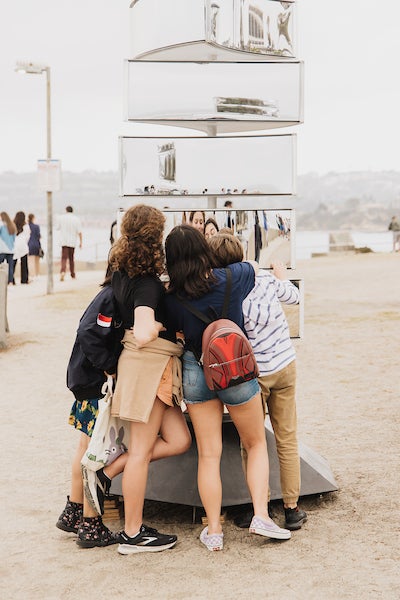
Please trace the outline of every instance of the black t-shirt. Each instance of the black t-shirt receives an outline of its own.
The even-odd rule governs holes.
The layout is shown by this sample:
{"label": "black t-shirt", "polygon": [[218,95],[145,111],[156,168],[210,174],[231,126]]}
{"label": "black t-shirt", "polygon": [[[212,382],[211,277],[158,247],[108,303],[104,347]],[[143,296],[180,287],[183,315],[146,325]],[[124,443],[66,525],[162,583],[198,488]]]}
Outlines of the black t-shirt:
{"label": "black t-shirt", "polygon": [[[112,288],[122,319],[124,329],[132,328],[134,324],[134,309],[140,306],[146,306],[152,308],[155,312],[155,319],[160,322],[165,326],[166,322],[165,311],[165,301],[164,303],[165,292],[163,284],[157,276],[150,275],[136,276],[131,279],[125,271],[115,271],[112,277]],[[159,337],[175,342],[175,331],[171,331],[160,332]]]}

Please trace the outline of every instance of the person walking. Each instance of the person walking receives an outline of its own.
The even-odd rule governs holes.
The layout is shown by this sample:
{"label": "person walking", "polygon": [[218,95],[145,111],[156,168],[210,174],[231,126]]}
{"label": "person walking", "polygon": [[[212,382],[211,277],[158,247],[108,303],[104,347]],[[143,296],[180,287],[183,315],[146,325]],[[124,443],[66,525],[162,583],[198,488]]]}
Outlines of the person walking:
{"label": "person walking", "polygon": [[30,237],[28,243],[29,254],[28,257],[28,264],[29,272],[32,278],[36,278],[39,276],[40,268],[39,264],[40,258],[40,252],[42,251],[41,244],[41,236],[40,229],[39,225],[35,224],[35,215],[31,213],[28,216],[28,225],[30,229]]}
{"label": "person walking", "polygon": [[393,216],[389,224],[388,229],[388,230],[392,231],[393,235],[393,252],[397,252],[400,251],[400,224],[396,216]]}
{"label": "person walking", "polygon": [[66,206],[66,213],[59,218],[58,228],[60,229],[61,245],[61,260],[60,281],[64,281],[68,260],[71,278],[76,278],[74,256],[77,241],[79,238],[79,248],[82,248],[82,229],[80,220],[77,216],[73,214],[73,210],[72,206]]}
{"label": "person walking", "polygon": [[8,263],[8,284],[12,284],[13,282],[14,264],[13,259],[16,231],[16,227],[15,225],[7,213],[3,211],[0,214],[1,219],[0,224],[0,264],[5,261]]}
{"label": "person walking", "polygon": [[28,244],[30,237],[30,228],[26,222],[25,213],[22,211],[18,211],[15,216],[14,221],[16,228],[16,234],[13,259],[14,267],[13,283],[15,286],[15,270],[18,260],[20,260],[20,268],[21,284],[29,284],[28,256],[29,250]]}

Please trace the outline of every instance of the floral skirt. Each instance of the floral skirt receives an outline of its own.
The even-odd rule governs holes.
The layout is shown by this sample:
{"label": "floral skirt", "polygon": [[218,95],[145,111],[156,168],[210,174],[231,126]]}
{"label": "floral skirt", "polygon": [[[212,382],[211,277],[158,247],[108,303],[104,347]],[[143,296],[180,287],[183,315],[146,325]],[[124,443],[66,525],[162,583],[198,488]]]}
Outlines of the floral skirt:
{"label": "floral skirt", "polygon": [[73,426],[80,431],[91,437],[97,416],[98,412],[98,399],[89,399],[80,401],[76,399],[72,406],[69,418],[69,424]]}

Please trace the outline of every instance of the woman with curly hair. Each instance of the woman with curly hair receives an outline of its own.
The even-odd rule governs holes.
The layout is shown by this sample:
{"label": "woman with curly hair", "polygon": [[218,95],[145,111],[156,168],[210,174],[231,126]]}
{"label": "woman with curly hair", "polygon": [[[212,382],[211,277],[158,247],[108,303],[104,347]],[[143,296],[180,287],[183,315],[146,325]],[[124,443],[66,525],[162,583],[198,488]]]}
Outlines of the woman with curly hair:
{"label": "woman with curly hair", "polygon": [[112,248],[110,260],[112,272],[112,287],[122,319],[125,332],[122,351],[118,364],[118,376],[112,406],[112,414],[130,422],[130,438],[127,463],[124,470],[122,483],[125,511],[125,522],[124,531],[120,533],[119,553],[124,554],[153,551],[159,551],[173,547],[177,540],[177,536],[162,534],[142,523],[142,517],[149,462],[155,459],[154,453],[159,452],[159,458],[166,456],[163,438],[158,436],[167,418],[176,430],[175,440],[181,440],[179,449],[175,446],[174,454],[185,452],[190,446],[191,438],[179,404],[182,399],[181,374],[179,358],[182,352],[181,346],[176,343],[175,331],[165,329],[164,287],[159,277],[164,270],[164,255],[162,243],[165,218],[158,209],[145,205],[137,205],[127,210],[121,222],[121,235]]}

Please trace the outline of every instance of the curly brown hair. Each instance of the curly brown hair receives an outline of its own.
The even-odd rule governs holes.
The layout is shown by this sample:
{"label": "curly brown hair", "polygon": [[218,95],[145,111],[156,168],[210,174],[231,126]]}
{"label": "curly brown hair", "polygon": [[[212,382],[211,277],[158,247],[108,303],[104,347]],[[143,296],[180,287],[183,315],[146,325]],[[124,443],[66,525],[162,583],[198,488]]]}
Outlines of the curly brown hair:
{"label": "curly brown hair", "polygon": [[110,254],[110,266],[113,271],[123,270],[131,277],[148,274],[159,275],[164,271],[164,254],[162,242],[165,218],[161,211],[151,206],[140,204],[129,208],[125,213],[121,222],[121,235],[115,243]]}

